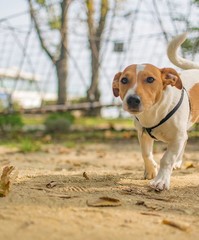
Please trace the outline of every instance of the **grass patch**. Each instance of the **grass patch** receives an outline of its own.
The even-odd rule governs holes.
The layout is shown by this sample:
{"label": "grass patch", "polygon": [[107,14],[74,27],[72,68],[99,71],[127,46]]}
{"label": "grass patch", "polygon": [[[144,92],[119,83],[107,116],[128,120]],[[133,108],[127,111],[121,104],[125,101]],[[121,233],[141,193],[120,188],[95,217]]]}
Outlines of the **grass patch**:
{"label": "grass patch", "polygon": [[17,146],[20,152],[26,153],[40,151],[41,149],[41,143],[37,141],[32,140],[34,139],[27,138],[23,138],[19,144],[17,144]]}
{"label": "grass patch", "polygon": [[92,128],[98,128],[106,126],[110,126],[119,125],[124,127],[125,128],[129,128],[133,126],[133,122],[132,119],[117,118],[117,119],[108,118],[94,117],[81,117],[76,119],[75,120],[74,125],[83,127]]}
{"label": "grass patch", "polygon": [[22,115],[22,118],[24,125],[40,125],[44,124],[46,117],[46,115],[41,115],[43,114],[39,115],[35,114],[33,115]]}
{"label": "grass patch", "polygon": [[[122,118],[118,118],[114,119],[112,118],[92,117],[83,117],[85,116],[81,117],[75,118],[73,123],[74,129],[75,127],[88,128],[102,128],[106,127],[107,128],[110,126],[119,126],[123,128],[129,128],[133,127],[133,122],[131,118],[126,119]],[[24,125],[32,125],[37,126],[35,125],[40,125],[44,124],[49,115],[45,114],[46,115],[22,115],[22,118]]]}
{"label": "grass patch", "polygon": [[[40,151],[42,147],[46,144],[59,144],[68,148],[74,148],[79,145],[101,143],[107,143],[115,141],[124,141],[122,140],[130,141],[134,138],[138,139],[137,138],[137,134],[134,128],[132,118],[126,119],[121,118],[115,119],[106,119],[98,117],[81,117],[75,119],[73,125],[73,130],[68,130],[67,133],[61,132],[54,132],[49,135],[46,140],[46,132],[39,130],[32,132],[24,132],[22,131],[18,133],[12,132],[12,131],[5,134],[1,134],[0,139],[0,145],[6,146],[12,148],[16,148],[20,151],[25,153],[32,152]],[[23,115],[23,122],[27,125],[39,125],[44,123],[47,115]],[[196,126],[189,134],[189,138],[195,140],[199,138],[199,128]]]}
{"label": "grass patch", "polygon": [[68,148],[72,148],[76,147],[76,143],[77,144],[75,141],[71,141],[70,138],[68,141],[64,143],[64,146]]}

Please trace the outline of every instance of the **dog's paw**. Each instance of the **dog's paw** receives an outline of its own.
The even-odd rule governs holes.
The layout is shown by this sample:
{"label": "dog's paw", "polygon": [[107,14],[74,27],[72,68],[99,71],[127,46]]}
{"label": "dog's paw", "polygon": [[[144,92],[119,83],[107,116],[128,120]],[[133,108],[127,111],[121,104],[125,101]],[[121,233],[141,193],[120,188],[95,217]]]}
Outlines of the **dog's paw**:
{"label": "dog's paw", "polygon": [[173,166],[173,168],[174,170],[179,169],[180,169],[182,164],[182,160],[178,160],[180,161],[175,162]]}
{"label": "dog's paw", "polygon": [[169,190],[170,184],[170,172],[167,170],[163,170],[165,171],[159,171],[159,172],[156,178],[154,179],[150,182],[150,186],[154,189],[158,191],[167,190]]}
{"label": "dog's paw", "polygon": [[150,180],[156,177],[157,175],[158,170],[157,165],[155,162],[150,165],[146,166],[145,165],[144,178],[145,179],[146,179]]}

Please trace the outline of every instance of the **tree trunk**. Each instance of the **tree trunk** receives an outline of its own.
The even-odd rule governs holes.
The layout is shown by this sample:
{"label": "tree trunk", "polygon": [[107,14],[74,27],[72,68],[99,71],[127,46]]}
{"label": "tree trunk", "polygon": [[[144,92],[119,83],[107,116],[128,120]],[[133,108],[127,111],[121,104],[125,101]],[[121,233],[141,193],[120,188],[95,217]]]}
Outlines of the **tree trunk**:
{"label": "tree trunk", "polygon": [[60,32],[61,36],[61,46],[59,58],[56,62],[56,68],[58,80],[58,98],[57,103],[60,104],[65,104],[67,100],[67,74],[68,76],[67,65],[67,22],[68,24],[67,18],[68,0],[63,0],[63,2],[61,4],[62,11],[61,20],[61,27]]}
{"label": "tree trunk", "polygon": [[58,60],[56,63],[56,69],[58,81],[58,98],[57,103],[60,104],[65,104],[67,99],[67,93],[66,95],[67,87],[67,81],[66,83],[67,77],[67,59],[63,57],[63,58]]}
{"label": "tree trunk", "polygon": [[100,97],[100,93],[98,88],[99,78],[99,53],[94,53],[92,50],[91,55],[91,84],[88,90],[87,89],[88,96],[88,100],[92,102],[97,101],[99,101]]}
{"label": "tree trunk", "polygon": [[[87,91],[87,100],[92,103],[93,102],[98,102],[100,99],[99,82],[99,51],[97,50],[96,52],[92,51],[91,52],[91,84],[88,90]],[[100,108],[96,109],[92,109],[92,108],[87,111],[86,115],[93,116],[100,116]]]}
{"label": "tree trunk", "polygon": [[[91,56],[91,83],[89,88],[87,91],[87,98],[90,103],[95,102],[100,100],[99,81],[99,72],[100,58],[100,54],[102,35],[105,25],[109,4],[109,0],[101,0],[100,3],[100,18],[97,26],[95,25],[94,20],[94,0],[88,0],[86,1],[88,13],[87,14],[87,20],[89,36],[89,41]],[[91,109],[88,111],[88,115],[100,115],[100,109]]]}
{"label": "tree trunk", "polygon": [[67,12],[69,5],[71,2],[71,0],[62,0],[60,4],[61,6],[61,24],[60,31],[59,54],[52,54],[49,48],[46,43],[45,38],[43,38],[40,23],[35,10],[34,9],[32,4],[32,0],[28,0],[30,11],[31,16],[34,22],[36,31],[42,48],[46,53],[52,62],[55,63],[57,75],[58,83],[57,92],[58,98],[57,103],[60,104],[65,104],[67,100],[67,79],[68,73],[67,66],[68,68],[67,61],[67,27],[68,23],[67,16]]}

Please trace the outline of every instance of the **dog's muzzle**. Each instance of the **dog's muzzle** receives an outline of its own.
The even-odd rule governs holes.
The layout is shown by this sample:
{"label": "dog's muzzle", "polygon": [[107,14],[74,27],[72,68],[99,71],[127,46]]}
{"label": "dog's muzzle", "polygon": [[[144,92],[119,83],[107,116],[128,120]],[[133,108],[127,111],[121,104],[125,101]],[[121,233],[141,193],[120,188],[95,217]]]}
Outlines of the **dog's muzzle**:
{"label": "dog's muzzle", "polygon": [[133,111],[138,110],[139,110],[141,104],[141,100],[139,96],[137,95],[130,95],[132,96],[128,96],[128,98],[126,100],[128,107],[130,110],[135,110]]}

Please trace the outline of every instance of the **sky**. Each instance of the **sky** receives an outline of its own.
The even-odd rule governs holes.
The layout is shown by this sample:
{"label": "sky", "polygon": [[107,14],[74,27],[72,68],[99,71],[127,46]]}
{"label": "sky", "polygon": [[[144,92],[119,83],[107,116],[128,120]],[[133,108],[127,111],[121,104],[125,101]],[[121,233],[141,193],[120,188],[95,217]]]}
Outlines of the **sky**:
{"label": "sky", "polygon": [[[0,6],[1,4],[0,13],[0,19],[6,18],[10,16],[28,11],[28,6],[26,0],[0,0]],[[16,25],[19,24],[19,26],[22,22],[27,20],[26,16],[24,14],[24,18],[14,18],[15,23]]]}

